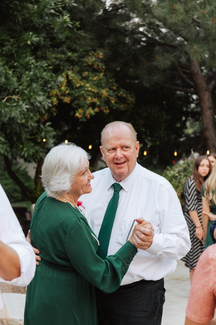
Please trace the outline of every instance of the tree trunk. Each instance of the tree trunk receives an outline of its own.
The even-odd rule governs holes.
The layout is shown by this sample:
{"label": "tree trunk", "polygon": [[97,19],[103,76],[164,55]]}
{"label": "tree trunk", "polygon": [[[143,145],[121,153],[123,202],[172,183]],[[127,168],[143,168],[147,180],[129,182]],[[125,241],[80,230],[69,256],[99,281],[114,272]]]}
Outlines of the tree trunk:
{"label": "tree trunk", "polygon": [[41,178],[41,174],[43,162],[45,160],[41,159],[40,159],[37,164],[35,175],[35,176],[34,180],[35,184],[38,194],[39,197],[43,192],[43,188]]}
{"label": "tree trunk", "polygon": [[202,74],[200,67],[198,62],[196,61],[191,60],[190,62],[192,77],[193,77],[196,93],[199,99],[202,117],[202,132],[206,147],[206,150],[210,150],[210,152],[216,152],[216,132],[214,120],[214,106],[212,98],[212,90],[211,90]]}
{"label": "tree trunk", "polygon": [[29,190],[20,179],[17,175],[13,172],[10,160],[8,157],[9,156],[4,155],[4,159],[7,172],[10,178],[18,185],[25,197],[30,198],[31,196],[31,194]]}

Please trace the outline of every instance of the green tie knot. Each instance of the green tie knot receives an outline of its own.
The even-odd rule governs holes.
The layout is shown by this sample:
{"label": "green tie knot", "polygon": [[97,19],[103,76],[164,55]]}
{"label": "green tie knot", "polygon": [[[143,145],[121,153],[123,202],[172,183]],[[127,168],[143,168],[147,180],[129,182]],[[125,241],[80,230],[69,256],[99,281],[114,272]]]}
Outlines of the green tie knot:
{"label": "green tie knot", "polygon": [[114,193],[115,192],[119,193],[122,188],[122,187],[119,183],[116,183],[112,184],[112,185],[114,189]]}

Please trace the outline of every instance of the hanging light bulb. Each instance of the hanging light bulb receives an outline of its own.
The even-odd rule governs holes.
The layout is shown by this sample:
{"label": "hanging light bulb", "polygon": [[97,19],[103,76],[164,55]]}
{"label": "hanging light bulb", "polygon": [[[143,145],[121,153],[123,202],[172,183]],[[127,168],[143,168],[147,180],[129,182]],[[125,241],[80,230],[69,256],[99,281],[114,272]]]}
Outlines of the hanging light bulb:
{"label": "hanging light bulb", "polygon": [[90,144],[88,147],[89,151],[90,150],[92,149],[92,145]]}
{"label": "hanging light bulb", "polygon": [[206,153],[208,156],[210,153],[210,151],[208,149]]}
{"label": "hanging light bulb", "polygon": [[177,151],[174,151],[174,156],[177,156]]}
{"label": "hanging light bulb", "polygon": [[143,154],[145,157],[147,155],[147,151],[144,151]]}
{"label": "hanging light bulb", "polygon": [[66,138],[65,143],[66,144],[68,144],[68,140]]}

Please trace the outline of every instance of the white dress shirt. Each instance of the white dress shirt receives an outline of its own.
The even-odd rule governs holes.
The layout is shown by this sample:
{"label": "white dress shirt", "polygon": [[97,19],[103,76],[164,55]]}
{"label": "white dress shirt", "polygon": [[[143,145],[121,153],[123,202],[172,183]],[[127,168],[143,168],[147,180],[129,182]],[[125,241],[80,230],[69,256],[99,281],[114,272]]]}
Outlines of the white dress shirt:
{"label": "white dress shirt", "polygon": [[[139,250],[122,281],[122,285],[132,283],[142,279],[149,280],[158,280],[162,278],[167,274],[172,272],[176,269],[177,260],[185,256],[190,249],[190,239],[187,225],[176,193],[170,183],[164,178],[136,164],[135,169],[127,178],[120,182],[122,189],[120,193],[118,206],[109,243],[108,255],[114,254],[126,241],[133,223],[133,220],[141,217],[152,224],[154,228],[154,237],[152,245],[146,250]],[[92,181],[92,193],[84,195],[80,198],[84,206],[83,211],[90,225],[97,236],[99,232],[108,203],[113,194],[113,188],[111,185],[116,182],[108,168],[93,173],[95,177]]]}
{"label": "white dress shirt", "polygon": [[[17,286],[25,286],[29,284],[32,279],[34,275],[36,266],[35,255],[31,246],[26,240],[23,232],[18,220],[4,191],[0,184],[0,240],[15,250],[19,257],[21,269],[21,273],[20,277],[16,278],[11,281],[6,281],[0,277],[0,281]],[[2,307],[0,302],[0,308]]]}

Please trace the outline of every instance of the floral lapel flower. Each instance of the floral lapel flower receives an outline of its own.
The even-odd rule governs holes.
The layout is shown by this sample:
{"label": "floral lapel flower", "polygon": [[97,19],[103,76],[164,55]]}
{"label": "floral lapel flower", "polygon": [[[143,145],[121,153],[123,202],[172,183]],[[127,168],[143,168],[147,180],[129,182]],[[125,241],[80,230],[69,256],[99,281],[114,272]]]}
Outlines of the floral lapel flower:
{"label": "floral lapel flower", "polygon": [[77,201],[77,206],[82,208],[85,209],[84,205],[83,207],[83,202],[81,201]]}

